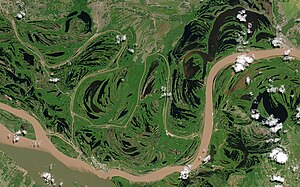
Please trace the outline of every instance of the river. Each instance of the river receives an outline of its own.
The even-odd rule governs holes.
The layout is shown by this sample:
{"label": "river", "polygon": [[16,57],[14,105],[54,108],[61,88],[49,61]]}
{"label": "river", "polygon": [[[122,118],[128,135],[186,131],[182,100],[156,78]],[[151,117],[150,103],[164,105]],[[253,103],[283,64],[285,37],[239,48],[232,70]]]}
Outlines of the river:
{"label": "river", "polygon": [[[48,152],[67,166],[73,169],[93,173],[99,177],[104,179],[111,178],[115,176],[119,176],[135,182],[150,182],[160,180],[169,175],[175,172],[179,172],[183,170],[184,166],[171,166],[165,167],[147,174],[139,175],[135,175],[119,169],[111,169],[107,172],[96,170],[88,164],[80,160],[71,158],[58,151],[56,148],[48,138],[44,130],[38,120],[23,110],[14,108],[1,102],[0,105],[0,109],[7,111],[25,120],[29,121],[33,125],[37,139],[41,144],[39,149],[43,151]],[[237,56],[244,53],[237,53],[228,56],[222,59],[215,64],[210,71],[207,77],[206,84],[206,103],[205,110],[204,127],[198,151],[195,156],[196,159],[191,163],[193,169],[197,169],[202,162],[200,158],[204,158],[207,154],[212,133],[213,127],[213,96],[214,80],[219,71],[222,71],[226,67],[233,64]],[[267,58],[278,57],[282,56],[285,49],[281,48],[282,49],[276,49],[257,51],[249,51],[247,55],[254,55],[256,60]],[[12,133],[0,124],[0,142],[8,144],[7,135]],[[17,147],[26,147],[30,148],[33,142],[34,141],[24,138],[19,142],[13,145]],[[291,57],[300,58],[300,49],[292,49]],[[29,156],[28,160],[34,160]],[[11,155],[15,155],[13,150]],[[96,182],[98,187],[101,185]],[[202,126],[202,122],[198,124]],[[24,155],[23,152],[19,152]]]}
{"label": "river", "polygon": [[39,184],[46,186],[39,174],[45,171],[49,171],[49,165],[53,163],[53,167],[50,173],[53,174],[57,183],[63,180],[63,186],[69,186],[67,187],[76,186],[83,186],[87,185],[89,187],[114,187],[115,185],[109,180],[102,179],[91,173],[89,173],[72,170],[59,161],[52,155],[46,152],[40,151],[24,148],[19,148],[8,145],[2,144],[0,142],[0,150],[10,157],[21,167],[28,171],[30,176]]}

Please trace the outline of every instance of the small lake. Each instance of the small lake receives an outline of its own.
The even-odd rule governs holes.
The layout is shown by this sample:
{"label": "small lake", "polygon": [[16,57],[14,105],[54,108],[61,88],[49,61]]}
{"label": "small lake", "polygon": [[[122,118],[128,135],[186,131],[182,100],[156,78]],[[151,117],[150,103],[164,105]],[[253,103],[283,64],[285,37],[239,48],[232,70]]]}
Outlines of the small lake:
{"label": "small lake", "polygon": [[96,176],[96,175],[88,173],[73,170],[67,167],[50,154],[45,152],[39,151],[23,148],[19,148],[13,147],[8,145],[0,144],[0,150],[10,157],[21,167],[28,171],[30,176],[39,184],[46,186],[39,174],[45,171],[49,171],[49,165],[53,163],[53,169],[49,172],[54,175],[56,183],[62,181],[64,182],[63,186],[69,187],[73,186],[102,187],[112,187],[116,186],[109,180],[101,179]]}

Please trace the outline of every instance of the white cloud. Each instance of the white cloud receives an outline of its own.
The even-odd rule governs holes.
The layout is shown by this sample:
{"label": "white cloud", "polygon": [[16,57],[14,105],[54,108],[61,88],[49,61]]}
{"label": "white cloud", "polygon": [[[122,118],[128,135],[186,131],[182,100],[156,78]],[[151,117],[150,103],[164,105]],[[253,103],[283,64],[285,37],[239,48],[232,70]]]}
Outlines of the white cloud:
{"label": "white cloud", "polygon": [[252,26],[252,23],[248,23],[247,32],[249,34],[253,33],[252,32],[251,30]]}
{"label": "white cloud", "polygon": [[252,109],[251,112],[251,118],[254,119],[258,120],[260,116],[259,111],[256,109]]}
{"label": "white cloud", "polygon": [[283,177],[274,175],[270,178],[271,183],[272,182],[278,182],[283,183],[285,179]]}
{"label": "white cloud", "polygon": [[117,35],[116,38],[116,43],[119,44],[122,42],[127,40],[127,36],[125,35]]}
{"label": "white cloud", "polygon": [[279,121],[279,119],[274,117],[274,116],[272,113],[266,120],[262,121],[262,123],[269,126],[269,127],[273,127],[273,126],[277,125],[277,124]]}
{"label": "white cloud", "polygon": [[283,185],[281,184],[277,184],[273,187],[283,187]]}
{"label": "white cloud", "polygon": [[300,119],[300,107],[297,107],[296,111],[297,110],[296,118],[299,119]]}
{"label": "white cloud", "polygon": [[248,76],[247,76],[245,81],[247,85],[249,85],[251,81],[250,77]]}
{"label": "white cloud", "polygon": [[249,64],[253,63],[254,59],[254,57],[253,56],[245,55],[241,55],[237,56],[235,64],[232,66],[235,72],[240,72],[245,70],[246,68],[247,66],[248,68]]}
{"label": "white cloud", "polygon": [[277,148],[273,149],[269,155],[270,158],[278,163],[282,164],[286,163],[288,159],[288,155],[286,153],[285,154],[281,148]]}
{"label": "white cloud", "polygon": [[233,67],[235,72],[240,72],[245,70],[245,67],[241,64],[237,64],[239,63],[235,64],[231,67]]}
{"label": "white cloud", "polygon": [[274,87],[273,85],[270,85],[270,88],[267,89],[267,92],[270,93],[276,93],[278,89],[278,87]]}
{"label": "white cloud", "polygon": [[128,50],[129,53],[133,54],[135,51],[134,49],[130,48]]}
{"label": "white cloud", "polygon": [[294,57],[288,56],[284,56],[283,59],[285,61],[291,61],[295,59]]}
{"label": "white cloud", "polygon": [[272,139],[273,138],[266,140],[266,143],[276,143],[280,141],[280,138],[276,138]]}
{"label": "white cloud", "polygon": [[291,52],[291,50],[289,49],[284,51],[284,56],[289,56]]}
{"label": "white cloud", "polygon": [[183,180],[187,179],[189,174],[191,170],[191,165],[188,165],[184,167],[183,171],[181,171],[180,176],[179,178],[181,179],[185,179]]}
{"label": "white cloud", "polygon": [[51,78],[50,77],[49,82],[56,83],[61,79],[57,78]]}
{"label": "white cloud", "polygon": [[281,37],[275,37],[272,41],[272,45],[275,47],[283,47],[284,43],[284,39]]}
{"label": "white cloud", "polygon": [[270,129],[271,132],[274,133],[275,133],[283,128],[283,124],[282,123],[278,123],[277,125],[271,128]]}
{"label": "white cloud", "polygon": [[280,93],[285,93],[286,89],[285,89],[284,85],[281,85],[278,90]]}
{"label": "white cloud", "polygon": [[211,156],[210,155],[206,156],[203,160],[203,163],[207,163],[211,158]]}
{"label": "white cloud", "polygon": [[[267,92],[270,93],[276,93],[277,91],[283,94],[283,92],[284,94],[286,90],[284,86],[284,85],[279,86],[281,87],[276,87],[272,85],[271,84],[269,88],[267,88]],[[271,79],[269,79],[269,82],[273,82],[273,80]]]}
{"label": "white cloud", "polygon": [[294,173],[298,171],[299,167],[298,165],[294,165],[296,166],[291,166],[292,173],[293,171]]}
{"label": "white cloud", "polygon": [[240,10],[242,11],[238,11],[238,13],[236,17],[238,17],[236,18],[240,20],[238,21],[245,22],[246,22],[246,16],[247,18],[246,10]]}

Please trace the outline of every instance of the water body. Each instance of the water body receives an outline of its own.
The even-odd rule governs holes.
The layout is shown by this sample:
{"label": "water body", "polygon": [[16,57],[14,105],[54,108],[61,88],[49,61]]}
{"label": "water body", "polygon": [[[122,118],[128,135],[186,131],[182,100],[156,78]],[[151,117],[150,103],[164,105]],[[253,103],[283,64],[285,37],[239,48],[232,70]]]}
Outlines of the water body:
{"label": "water body", "polygon": [[[208,53],[209,57],[215,57],[220,46],[221,44],[222,46],[221,40],[217,37],[223,24],[226,23],[226,19],[229,17],[235,17],[239,11],[243,9],[242,7],[235,7],[235,8],[227,10],[219,15],[216,19],[209,37],[208,46]],[[250,11],[246,11],[247,17],[247,21],[251,23],[252,23],[252,31],[254,32],[248,35],[248,39],[252,36],[255,31],[262,25],[266,27],[270,27],[270,22],[266,17],[261,14],[254,12]],[[263,37],[269,37],[269,35],[261,35],[259,39],[263,39]],[[237,42],[234,40],[229,40],[233,42],[231,43],[234,44]],[[239,26],[236,26],[236,30],[240,30]]]}
{"label": "water body", "polygon": [[65,52],[54,52],[56,53],[45,54],[48,56],[57,57],[61,56],[65,54]]}
{"label": "water body", "polygon": [[71,187],[72,186],[83,186],[87,185],[89,187],[112,187],[116,186],[109,180],[101,179],[96,176],[97,175],[72,170],[59,161],[49,153],[28,149],[23,148],[19,148],[13,147],[8,145],[0,144],[0,150],[4,152],[16,162],[20,166],[29,172],[30,176],[39,184],[46,186],[42,179],[40,177],[39,173],[42,173],[44,171],[49,171],[49,165],[53,163],[53,168],[51,172],[54,176],[56,182],[63,181],[65,186]]}
{"label": "water body", "polygon": [[23,59],[29,63],[30,65],[34,65],[34,56],[29,54],[25,52],[22,54],[24,55]]}
{"label": "water body", "polygon": [[[239,6],[227,10],[219,14],[216,18],[211,15],[202,15],[202,18],[208,17],[211,19],[215,19],[214,23],[210,32],[208,42],[208,54],[197,52],[202,56],[204,64],[213,60],[219,52],[221,52],[224,50],[222,46],[231,44],[232,45],[236,45],[237,43],[234,38],[230,37],[227,41],[219,37],[223,25],[228,22],[228,18],[232,18],[236,21],[236,16],[238,12],[244,8]],[[194,33],[193,29],[195,29],[196,25],[199,24],[198,22],[193,24],[194,23],[188,24],[185,28],[185,30],[181,40],[182,41],[178,48],[179,50],[175,50],[173,55],[177,58],[180,58],[182,54],[184,54],[188,51],[194,49],[200,48],[204,49],[207,47],[200,44],[198,40],[203,40],[204,34]],[[253,36],[254,32],[261,27],[270,28],[271,23],[264,15],[259,13],[247,10],[246,12],[247,16],[247,21],[252,23],[252,29],[253,33],[248,34],[248,39]],[[266,33],[264,34],[260,34],[257,40],[267,39],[273,35]],[[241,29],[241,26],[234,24],[226,27],[237,31]],[[232,0],[231,5],[234,6],[238,4],[238,0]],[[198,19],[199,22],[204,20]],[[189,45],[185,46],[187,42]],[[209,32],[208,30],[204,32]]]}
{"label": "water body", "polygon": [[91,32],[92,21],[90,15],[87,13],[83,11],[82,11],[80,15],[76,16],[79,18],[83,21],[84,21],[86,25],[85,27],[86,33]]}
{"label": "water body", "polygon": [[[259,93],[259,94],[255,100],[257,102],[253,102],[252,105],[251,110],[253,109],[257,109],[260,102],[262,101],[265,109],[269,116],[270,114],[274,115],[274,117],[279,119],[281,123],[285,122],[288,116],[288,113],[286,109],[283,104],[282,104],[275,99],[272,99],[272,98],[268,92],[264,91],[263,93]],[[264,118],[260,117],[260,118],[258,121],[266,120]]]}
{"label": "water body", "polygon": [[[82,20],[85,24],[85,33],[91,32],[92,22],[92,20],[89,14],[83,11],[76,17]],[[75,17],[72,17],[78,14],[78,12],[76,11],[72,13],[67,16],[67,18],[65,28],[65,32],[68,32],[70,27],[70,23],[73,18]]]}

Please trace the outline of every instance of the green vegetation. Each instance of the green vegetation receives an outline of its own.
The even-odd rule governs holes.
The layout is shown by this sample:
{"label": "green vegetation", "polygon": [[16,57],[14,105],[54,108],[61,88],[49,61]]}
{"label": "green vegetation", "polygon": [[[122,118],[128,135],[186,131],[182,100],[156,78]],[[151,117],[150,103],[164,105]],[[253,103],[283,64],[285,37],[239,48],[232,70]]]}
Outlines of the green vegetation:
{"label": "green vegetation", "polygon": [[117,124],[115,125],[122,124],[127,121],[135,107],[138,97],[138,92],[137,88],[139,88],[140,80],[142,75],[136,74],[136,72],[143,72],[143,66],[139,65],[135,65],[128,67],[120,68],[117,70],[110,73],[98,74],[90,78],[85,80],[78,88],[74,101],[74,112],[78,114],[85,114],[83,117],[87,118],[92,123],[96,125]]}
{"label": "green vegetation", "polygon": [[280,25],[282,28],[282,32],[294,45],[299,46],[300,44],[299,34],[300,22],[296,20],[300,18],[300,3],[296,0],[282,0],[280,1],[273,1],[273,13],[276,20],[276,24]]}
{"label": "green vegetation", "polygon": [[74,54],[78,48],[84,44],[84,40],[90,35],[86,35],[85,32],[84,27],[77,26],[82,30],[76,31],[72,28],[73,33],[65,32],[65,28],[61,22],[40,21],[36,22],[31,22],[27,23],[23,22],[19,22],[18,29],[20,36],[24,41],[30,45],[40,49],[41,55],[45,60],[50,65],[58,63],[67,60],[69,56]]}
{"label": "green vegetation", "polygon": [[[266,59],[254,64],[245,72],[232,77],[228,74],[232,71],[229,67],[216,78],[216,88],[214,97],[216,113],[215,124],[215,132],[212,137],[211,144],[211,148],[216,151],[212,162],[208,164],[208,167],[214,165],[214,167],[223,168],[221,173],[227,173],[225,179],[228,179],[228,186],[236,185],[237,186],[247,186],[247,184],[259,184],[265,186],[270,186],[269,175],[273,175],[278,174],[288,179],[287,182],[292,185],[295,180],[295,175],[291,175],[290,167],[297,162],[297,158],[293,156],[293,152],[298,150],[298,148],[288,149],[289,155],[289,162],[282,166],[268,160],[268,153],[279,144],[289,147],[293,145],[297,140],[291,135],[300,130],[295,119],[295,112],[296,108],[299,103],[299,94],[297,90],[300,80],[297,72],[300,69],[299,60],[287,63],[283,62],[282,59]],[[273,134],[259,121],[265,119],[271,114],[280,119],[284,127],[279,133]],[[286,89],[285,93],[273,93],[271,94],[266,91],[272,85],[279,88],[282,84]],[[257,108],[262,117],[257,121],[250,118],[251,109]],[[280,143],[267,143],[266,140],[281,137]],[[249,86],[245,85],[245,80],[248,75],[252,79]],[[288,129],[293,129],[291,132],[282,133]],[[274,166],[277,170],[271,170]],[[253,95],[249,95],[251,91]]]}
{"label": "green vegetation", "polygon": [[52,135],[49,137],[51,141],[59,151],[68,156],[72,158],[77,158],[78,154],[74,148],[59,137],[55,136],[56,135]]}
{"label": "green vegetation", "polygon": [[29,122],[10,113],[3,110],[0,110],[0,124],[3,125],[9,130],[13,133],[17,132],[19,130],[25,130],[27,131],[27,135],[26,133],[25,137],[30,139],[35,140],[36,138],[34,130],[32,126]]}
{"label": "green vegetation", "polygon": [[[6,19],[7,15],[2,16],[2,24],[6,29],[2,29],[2,72],[12,76],[6,78],[0,91],[10,97],[11,101],[3,97],[1,101],[30,111],[37,116],[45,128],[70,140],[82,151],[87,160],[95,158],[100,165],[106,165],[110,168],[120,168],[135,173],[144,173],[170,165],[183,165],[191,161],[199,143],[199,132],[201,133],[203,116],[196,114],[204,110],[204,80],[208,69],[206,66],[208,62],[236,51],[237,35],[247,28],[246,24],[240,23],[235,17],[238,11],[242,9],[240,5],[232,2],[222,2],[218,0],[203,4],[196,12],[195,6],[185,5],[175,1],[171,2],[163,1],[158,4],[149,4],[145,6],[130,2],[125,6],[116,2],[107,12],[112,19],[103,27],[102,22],[108,21],[107,15],[103,15],[100,20],[96,20],[97,13],[93,7],[102,6],[106,7],[106,3],[100,4],[93,2],[83,3],[83,1],[69,2],[69,12],[56,19],[47,19],[43,17],[37,21],[32,18],[18,20]],[[260,11],[249,7],[248,14],[253,26],[253,33],[247,37],[249,48],[255,47],[266,48],[270,47],[268,40],[273,34],[273,28],[265,15],[255,13]],[[57,143],[58,149],[65,153],[72,152],[60,142],[52,137],[52,141]],[[127,40],[116,45],[116,35],[127,35]],[[185,28],[182,37],[183,22],[191,20]],[[52,78],[60,78],[57,83],[48,82]],[[135,49],[134,54],[129,53],[126,49]],[[172,96],[161,96],[165,93]],[[163,54],[168,52],[168,57]]]}
{"label": "green vegetation", "polygon": [[180,186],[180,182],[178,179],[179,173],[177,172],[174,173],[168,176],[164,179],[163,180],[151,183],[134,183],[120,177],[113,177],[112,180],[116,186],[117,187],[128,187],[126,186],[135,187],[149,187],[158,186],[162,187],[169,186]]}
{"label": "green vegetation", "polygon": [[[269,175],[281,175],[287,180],[287,184],[295,187],[298,174],[291,171],[291,166],[295,166],[299,161],[295,156],[299,150],[299,146],[296,145],[298,141],[295,135],[299,130],[295,117],[295,111],[299,103],[300,96],[297,90],[300,82],[298,72],[300,67],[299,61],[295,61],[288,63],[282,61],[282,59],[266,59],[252,65],[246,72],[232,76],[232,69],[228,68],[221,72],[216,79],[216,84],[214,93],[215,111],[215,129],[213,134],[209,153],[212,157],[211,161],[192,173],[188,180],[182,181],[175,177],[173,182],[169,181],[173,178],[169,176],[165,179],[161,181],[149,184],[135,183],[132,184],[123,179],[115,178],[113,180],[117,186],[124,186],[128,185],[135,186],[244,186],[270,186]],[[172,53],[176,57],[170,61],[179,66],[184,62],[190,61],[187,67],[200,66],[205,62],[202,52],[208,51],[207,42],[209,42],[207,35],[198,33],[209,32],[209,21],[193,20],[186,28],[186,36],[190,37],[185,40],[184,36],[180,39]],[[270,114],[274,112],[267,108],[267,99],[274,110],[280,110],[282,116],[286,115],[286,119],[281,119],[285,127],[276,134],[271,134],[267,127],[256,121],[250,118],[251,110],[251,106],[258,100],[258,109],[263,117],[267,118]],[[280,144],[287,148],[289,155],[289,160],[287,164],[283,165],[279,165],[273,162],[268,159],[268,153],[274,148],[280,146]],[[251,47],[258,48],[270,48],[268,38],[264,38],[265,42],[261,46],[258,38],[264,34],[255,31],[255,37],[249,39]],[[270,85],[279,87],[283,84],[287,91],[283,94],[278,93],[262,95]],[[216,10],[216,1],[210,2],[208,6],[203,5],[202,11],[209,12],[210,8]],[[229,47],[220,47],[227,50],[219,52],[219,56],[225,56],[235,49],[229,45]],[[267,143],[266,140],[281,137],[280,143]],[[248,75],[252,80],[249,87],[245,84],[245,80]],[[206,14],[200,14],[200,18],[204,19]],[[175,64],[170,64],[171,73]],[[197,71],[197,75],[201,75],[204,71]],[[271,39],[272,29],[268,32]],[[234,19],[229,19],[229,26]],[[192,50],[200,48],[201,46],[201,50],[194,51]],[[224,3],[222,11],[226,10]],[[221,26],[226,28],[226,23]],[[251,91],[254,96],[249,96]],[[268,81],[271,77],[272,82]],[[199,35],[190,35],[196,33]],[[219,15],[215,13],[211,15]],[[265,30],[268,30],[266,25]],[[198,32],[192,32],[194,30]]]}
{"label": "green vegetation", "polygon": [[297,46],[300,46],[300,30],[299,32],[298,27],[296,27],[294,28],[289,30],[288,33],[289,38],[291,42]]}
{"label": "green vegetation", "polygon": [[[56,14],[52,14],[45,6],[28,17],[20,20],[14,18],[16,11],[9,15],[4,12],[0,18],[2,29],[0,29],[0,73],[1,77],[0,94],[0,101],[25,110],[36,116],[46,129],[75,144],[88,162],[92,161],[93,165],[106,166],[101,169],[117,168],[134,173],[143,174],[166,166],[187,164],[191,162],[200,142],[199,137],[203,127],[203,113],[205,105],[205,79],[212,65],[219,59],[237,51],[271,48],[269,40],[275,36],[275,29],[271,22],[272,4],[255,1],[251,3],[247,1],[213,0],[192,6],[194,1],[159,1],[155,4],[138,1],[120,2],[115,0],[113,3],[93,1],[73,0],[58,3]],[[213,137],[211,149],[217,169],[205,167],[194,173],[189,181],[179,181],[177,173],[155,184],[162,185],[168,183],[172,185],[209,184],[222,185],[228,177],[254,169],[261,155],[249,153],[239,149],[238,145],[242,138],[249,146],[254,124],[247,129],[240,127],[246,122],[250,122],[249,113],[242,112],[239,106],[226,105],[225,100],[237,102],[235,89],[228,97],[215,95],[217,118],[216,133]],[[78,156],[72,146],[56,136],[51,136],[52,141],[60,151],[72,157]],[[251,33],[246,34],[248,23],[240,22],[236,17],[237,12],[247,8],[247,20],[252,24]],[[220,95],[222,90],[230,90],[237,77],[233,78],[229,84],[223,84],[224,79],[221,75],[216,84],[221,85],[215,92]],[[232,130],[225,125],[229,120],[241,125]],[[49,19],[44,15],[37,19],[32,16],[45,9],[44,14],[53,15]],[[117,45],[116,37],[126,34],[126,40]],[[249,43],[242,46],[237,40],[241,37]],[[225,78],[231,77],[231,70],[227,69],[224,73]],[[26,2],[25,6],[31,7],[35,3]],[[59,78],[57,84],[48,80]],[[62,6],[68,6],[65,12],[61,11]],[[228,107],[219,111],[219,106]],[[116,179],[121,185],[123,179]],[[246,154],[247,160],[241,163]],[[259,133],[257,139],[263,138]],[[56,0],[48,2],[54,4]],[[207,176],[201,176],[207,172]]]}
{"label": "green vegetation", "polygon": [[3,186],[13,187],[17,186],[32,187],[37,187],[40,185],[37,185],[35,181],[29,176],[27,171],[20,167],[10,158],[6,155],[5,154],[4,152],[0,151],[0,185]]}
{"label": "green vegetation", "polygon": [[[286,23],[282,29],[282,33],[288,36],[291,36],[293,39],[294,35],[291,35],[293,34],[289,32],[293,32],[295,30],[297,31],[300,26],[299,21],[295,21],[299,18],[300,18],[300,10],[295,16]],[[300,42],[298,41],[294,43],[297,44],[297,42]],[[297,37],[297,34],[296,35]]]}
{"label": "green vegetation", "polygon": [[[83,158],[91,159],[95,156],[99,163],[113,167],[121,167],[125,170],[143,173],[166,166],[176,164],[184,164],[190,161],[199,142],[196,137],[186,138],[179,135],[175,137],[166,134],[166,128],[178,133],[182,132],[188,134],[192,132],[192,126],[186,133],[183,129],[177,132],[173,127],[166,126],[167,113],[162,112],[166,110],[169,98],[161,98],[162,93],[161,86],[167,86],[170,93],[171,89],[168,62],[162,54],[152,54],[151,49],[146,55],[143,51],[152,39],[146,42],[140,41],[147,36],[139,36],[136,30],[139,26],[120,29],[121,24],[115,25],[110,25],[110,29],[96,34],[93,25],[78,20],[81,11],[90,12],[84,8],[78,11],[77,3],[64,18],[52,20],[42,19],[35,21],[29,19],[15,20],[4,14],[0,17],[3,25],[2,34],[1,53],[3,82],[0,92],[7,95],[0,101],[29,111],[37,117],[47,131],[60,134],[62,138],[71,140],[84,153]],[[56,137],[50,138],[60,151],[70,156],[75,157],[73,149]],[[121,44],[116,44],[116,36],[127,34],[127,40]],[[151,25],[149,25],[138,32],[146,34]],[[88,87],[95,82],[99,89],[92,88],[90,93]],[[127,51],[127,47],[136,49],[134,55]],[[59,82],[55,83],[48,82],[52,78],[59,78]],[[93,119],[94,115],[100,119]],[[157,147],[160,147],[156,151],[152,151]],[[68,16],[73,18],[70,22]],[[175,155],[169,158],[170,154]]]}
{"label": "green vegetation", "polygon": [[[299,165],[299,160],[298,155],[300,150],[297,144],[299,140],[298,134],[300,130],[299,123],[296,119],[296,109],[300,103],[300,94],[297,90],[300,83],[298,72],[300,69],[300,60],[296,60],[291,62],[285,62],[281,58],[265,59],[251,65],[245,72],[234,75],[232,75],[232,68],[227,68],[218,74],[214,94],[215,111],[214,130],[210,144],[209,154],[213,157],[210,161],[191,173],[188,180],[180,180],[170,176],[161,181],[149,184],[151,186],[193,186],[270,186],[276,183],[271,183],[269,179],[271,175],[279,175],[285,178],[285,184],[293,186],[297,186],[298,171],[293,172],[292,168]],[[272,149],[283,146],[288,154],[288,162],[284,164],[278,164],[267,157]],[[274,134],[269,131],[269,127],[262,124],[261,120],[265,119],[271,114],[280,119],[283,124],[283,129]],[[268,93],[267,90],[271,85],[278,87],[284,84],[285,92]],[[250,119],[251,110],[257,107],[262,118],[258,120]],[[125,179],[115,178],[113,180],[117,186],[120,186],[128,184]],[[251,77],[251,82],[249,86],[244,83],[247,76]],[[272,138],[280,138],[280,142],[266,142]],[[139,183],[130,185],[134,186],[144,186],[145,184]]]}
{"label": "green vegetation", "polygon": [[289,20],[293,19],[295,15],[299,12],[300,8],[300,4],[298,0],[281,0],[281,2],[280,2],[284,12],[284,14],[287,20]]}
{"label": "green vegetation", "polygon": [[[291,170],[291,168],[298,165],[300,159],[296,156],[299,151],[299,146],[296,145],[299,139],[296,135],[300,129],[295,118],[296,112],[296,108],[299,106],[300,96],[297,90],[300,83],[298,72],[300,69],[300,61],[284,62],[280,58],[262,60],[250,66],[245,72],[234,75],[231,75],[233,69],[227,68],[218,75],[214,92],[215,113],[214,126],[214,130],[211,141],[209,153],[212,157],[211,161],[192,173],[189,179],[181,182],[179,186],[250,186],[254,185],[261,186],[270,186],[272,185],[269,179],[270,175],[279,175],[285,177],[286,183],[292,186],[297,186],[297,182],[298,173]],[[271,133],[268,128],[259,121],[250,118],[251,110],[257,106],[262,119],[267,118],[272,113],[283,122],[283,129],[275,134]],[[281,145],[286,147],[289,157],[287,164],[281,165],[269,160],[268,156],[272,149]],[[279,87],[283,84],[286,89],[285,93],[267,93],[266,91],[271,85]],[[280,138],[280,142],[274,143],[265,141],[273,138]],[[244,83],[247,76],[251,77],[251,82],[249,86]],[[161,186],[176,186],[165,183]],[[252,96],[248,93],[252,92]]]}

